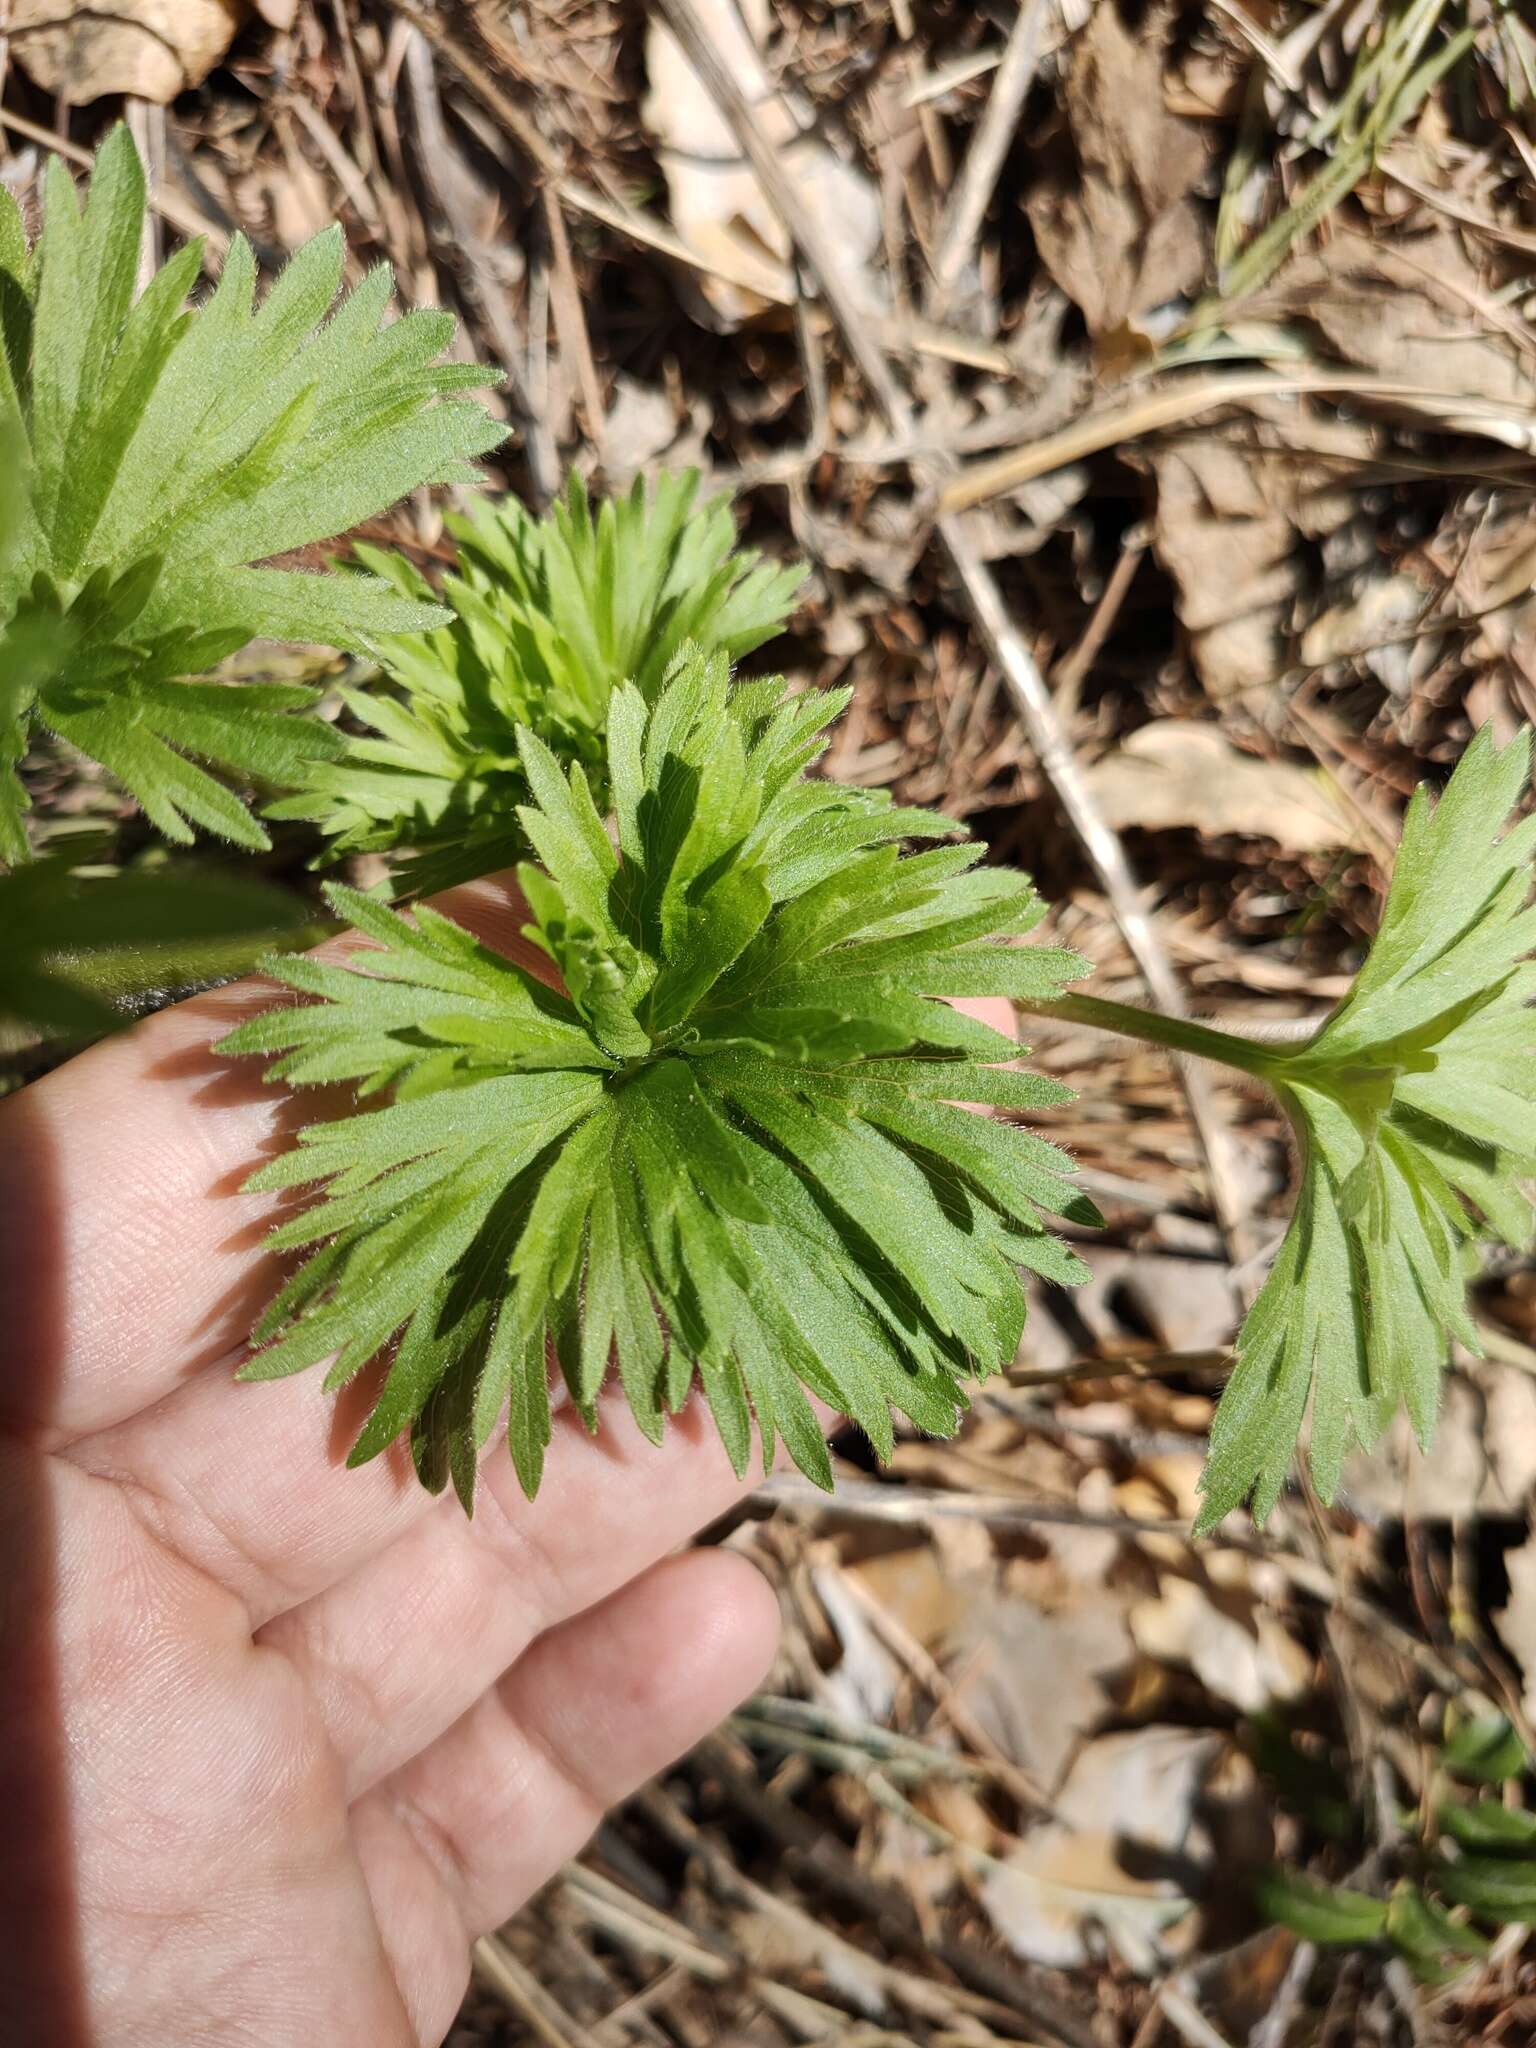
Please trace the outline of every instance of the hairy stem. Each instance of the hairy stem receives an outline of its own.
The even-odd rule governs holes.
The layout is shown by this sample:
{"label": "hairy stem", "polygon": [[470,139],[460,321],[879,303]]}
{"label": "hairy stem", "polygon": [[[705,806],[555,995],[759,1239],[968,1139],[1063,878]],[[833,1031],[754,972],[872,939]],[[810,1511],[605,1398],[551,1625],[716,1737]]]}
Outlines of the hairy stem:
{"label": "hairy stem", "polygon": [[1273,1083],[1279,1063],[1296,1048],[1272,1045],[1192,1021],[1090,995],[1067,993],[1056,999],[1023,1005],[1032,1014],[1082,1024],[1232,1067]]}

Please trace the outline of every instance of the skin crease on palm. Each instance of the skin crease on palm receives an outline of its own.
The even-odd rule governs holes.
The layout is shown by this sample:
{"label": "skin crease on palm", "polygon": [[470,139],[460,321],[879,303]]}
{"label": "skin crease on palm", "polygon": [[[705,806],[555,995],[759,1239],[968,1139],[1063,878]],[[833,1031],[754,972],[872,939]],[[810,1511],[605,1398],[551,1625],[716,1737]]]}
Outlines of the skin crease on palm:
{"label": "skin crease on palm", "polygon": [[[563,1409],[536,1503],[524,1501],[502,1446],[486,1451],[474,1518],[420,1490],[401,1447],[354,1473],[342,1461],[376,1381],[325,1396],[319,1371],[275,1384],[236,1384],[243,1337],[277,1270],[260,1245],[276,1200],[239,1191],[245,1175],[318,1109],[260,1081],[260,1062],[223,1060],[209,1043],[273,997],[254,980],[178,1005],[99,1045],[0,1105],[0,1628],[8,1723],[0,1751],[0,2043],[37,2048],[286,2048],[319,2042],[395,2048],[440,2043],[462,1998],[473,1938],[502,1922],[585,1841],[602,1812],[700,1738],[765,1676],[778,1638],[773,1595],[735,1553],[679,1548],[743,1495],[707,1418],[690,1409],[652,1449],[613,1400],[595,1440]],[[494,881],[458,891],[443,907],[533,966],[510,893]],[[960,1005],[1011,1032],[1009,1006],[985,999]]]}

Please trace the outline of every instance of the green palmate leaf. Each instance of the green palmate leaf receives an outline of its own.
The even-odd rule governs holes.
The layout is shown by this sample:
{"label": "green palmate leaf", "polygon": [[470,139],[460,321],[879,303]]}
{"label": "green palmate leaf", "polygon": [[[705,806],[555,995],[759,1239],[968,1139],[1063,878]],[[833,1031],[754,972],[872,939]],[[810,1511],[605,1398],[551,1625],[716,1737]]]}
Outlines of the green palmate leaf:
{"label": "green palmate leaf", "polygon": [[127,129],[118,128],[99,151],[83,210],[62,163],[47,166],[42,236],[30,250],[13,203],[0,192],[0,487],[8,512],[0,543],[0,674],[10,674],[17,708],[0,721],[0,858],[23,858],[22,793],[14,771],[34,722],[101,759],[171,838],[187,840],[196,825],[258,847],[266,836],[202,765],[206,761],[258,782],[297,780],[300,763],[326,746],[326,728],[291,718],[309,696],[184,687],[174,681],[260,634],[368,650],[374,637],[432,626],[442,610],[378,577],[308,574],[256,564],[342,533],[420,484],[474,479],[473,459],[502,437],[480,406],[454,397],[489,374],[438,360],[453,335],[449,315],[423,310],[383,325],[392,279],[382,266],[338,302],[344,250],[338,229],[320,236],[294,257],[257,307],[251,248],[236,236],[216,288],[196,311],[185,304],[199,274],[201,244],[188,243],[136,293],[145,204],[144,174]]}
{"label": "green palmate leaf", "polygon": [[284,890],[251,878],[187,863],[121,873],[90,864],[102,856],[99,844],[56,851],[0,876],[0,1029],[38,1036],[96,1036],[128,1019],[145,996],[160,998],[247,971],[275,945],[298,947],[315,943],[325,928],[310,906]]}
{"label": "green palmate leaf", "polygon": [[[698,504],[696,474],[658,478],[593,511],[578,477],[547,518],[534,521],[514,499],[479,504],[469,517],[448,522],[460,545],[456,566],[441,592],[454,617],[430,637],[397,637],[381,644],[386,686],[347,691],[346,702],[371,735],[353,740],[339,759],[315,762],[298,793],[273,806],[270,815],[316,820],[339,855],[367,851],[406,856],[401,884],[412,891],[438,889],[509,864],[527,850],[515,812],[528,796],[516,731],[527,724],[565,761],[582,760],[603,802],[604,734],[612,691],[629,681],[649,704],[684,643],[737,660],[776,634],[791,608],[803,572],[763,565],[752,552],[738,550],[728,503]],[[430,602],[433,590],[400,558],[361,548],[358,558],[411,602]]]}
{"label": "green palmate leaf", "polygon": [[1351,993],[1304,1048],[1248,1062],[1276,1088],[1303,1148],[1304,1172],[1296,1211],[1271,1273],[1240,1334],[1235,1368],[1213,1426],[1202,1527],[1250,1497],[1261,1519],[1275,1502],[1310,1403],[1310,1459],[1320,1493],[1331,1500],[1349,1447],[1370,1444],[1403,1403],[1422,1442],[1430,1436],[1450,1340],[1480,1349],[1465,1297],[1480,1234],[1524,1247],[1533,1219],[1522,1181],[1536,1174],[1536,966],[1536,911],[1529,905],[1536,817],[1507,823],[1530,778],[1530,734],[1497,749],[1487,728],[1477,735],[1436,804],[1420,789],[1410,805],[1380,931]]}
{"label": "green palmate leaf", "polygon": [[343,963],[285,960],[273,970],[314,1003],[269,1011],[224,1042],[230,1051],[278,1055],[269,1073],[296,1084],[348,1082],[385,1105],[305,1130],[297,1149],[257,1173],[260,1188],[325,1183],[322,1198],[275,1234],[280,1248],[313,1248],[259,1329],[248,1377],[293,1373],[334,1354],[332,1385],[393,1345],[390,1374],[353,1455],[366,1459],[410,1427],[419,1471],[430,1486],[453,1479],[468,1506],[475,1452],[504,1406],[522,1484],[536,1488],[550,1428],[547,1352],[587,1420],[611,1369],[650,1437],[698,1382],[738,1470],[747,1462],[754,1416],[766,1455],[778,1436],[804,1471],[826,1484],[831,1470],[807,1389],[857,1420],[882,1455],[892,1448],[892,1409],[947,1434],[965,1405],[963,1383],[1012,1359],[1025,1315],[1020,1267],[1071,1282],[1085,1271],[1041,1219],[1097,1220],[1061,1153],[1034,1135],[956,1104],[1026,1109],[1064,1098],[1061,1088],[1011,1065],[1018,1046],[939,1000],[958,993],[1042,998],[1082,970],[1076,955],[1010,943],[1037,925],[1043,905],[1023,876],[979,867],[974,845],[901,854],[896,838],[949,835],[947,820],[871,805],[803,772],[841,698],[784,696],[778,681],[730,687],[726,658],[687,653],[649,706],[635,686],[615,693],[604,769],[617,826],[611,838],[580,763],[567,770],[526,730],[517,743],[529,794],[518,822],[537,859],[520,870],[534,938],[560,975],[559,994],[425,906],[408,919],[347,889],[331,898],[381,950]]}

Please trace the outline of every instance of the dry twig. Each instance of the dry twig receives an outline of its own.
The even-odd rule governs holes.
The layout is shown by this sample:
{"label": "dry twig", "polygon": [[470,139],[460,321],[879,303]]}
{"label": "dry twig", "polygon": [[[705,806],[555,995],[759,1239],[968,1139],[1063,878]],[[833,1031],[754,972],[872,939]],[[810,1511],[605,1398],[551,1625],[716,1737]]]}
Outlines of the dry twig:
{"label": "dry twig", "polygon": [[1308,394],[1363,398],[1396,404],[1451,431],[1488,434],[1511,445],[1536,447],[1536,416],[1524,407],[1374,376],[1358,371],[1240,372],[1180,378],[1160,389],[1088,414],[1057,433],[964,470],[944,488],[939,502],[946,514],[968,510],[1088,456],[1227,406]]}
{"label": "dry twig", "polygon": [[472,1953],[475,1973],[521,2018],[544,2048],[582,2048],[582,2031],[515,1953],[494,1933],[477,1940]]}
{"label": "dry twig", "polygon": [[943,311],[973,255],[982,221],[1010,147],[1036,70],[1043,17],[1052,0],[1024,0],[1007,44],[981,121],[969,146],[958,183],[951,194],[940,226],[934,272],[933,309]]}

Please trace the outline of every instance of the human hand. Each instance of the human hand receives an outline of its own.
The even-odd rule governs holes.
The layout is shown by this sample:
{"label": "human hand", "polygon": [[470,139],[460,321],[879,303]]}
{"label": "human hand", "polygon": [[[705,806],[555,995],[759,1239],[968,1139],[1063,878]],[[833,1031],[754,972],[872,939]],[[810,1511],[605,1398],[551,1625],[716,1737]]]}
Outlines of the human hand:
{"label": "human hand", "polygon": [[[0,2041],[63,2048],[344,2042],[382,2048],[440,2042],[463,1993],[472,1938],[503,1920],[580,1845],[604,1810],[694,1742],[759,1682],[777,1640],[774,1600],[747,1562],[719,1549],[668,1555],[742,1494],[707,1417],[691,1408],[653,1449],[614,1400],[593,1440],[569,1407],[559,1414],[538,1501],[525,1503],[504,1450],[487,1453],[473,1516],[421,1492],[402,1448],[353,1472],[343,1462],[373,1384],[326,1396],[318,1372],[288,1383],[236,1384],[244,1334],[276,1279],[261,1241],[278,1205],[240,1183],[315,1110],[209,1050],[212,1041],[273,999],[270,986],[248,981],[164,1011],[0,1104],[0,1385],[0,1637],[8,1711],[0,1762]],[[454,913],[510,952],[519,915],[501,889],[486,883],[456,894]]]}

